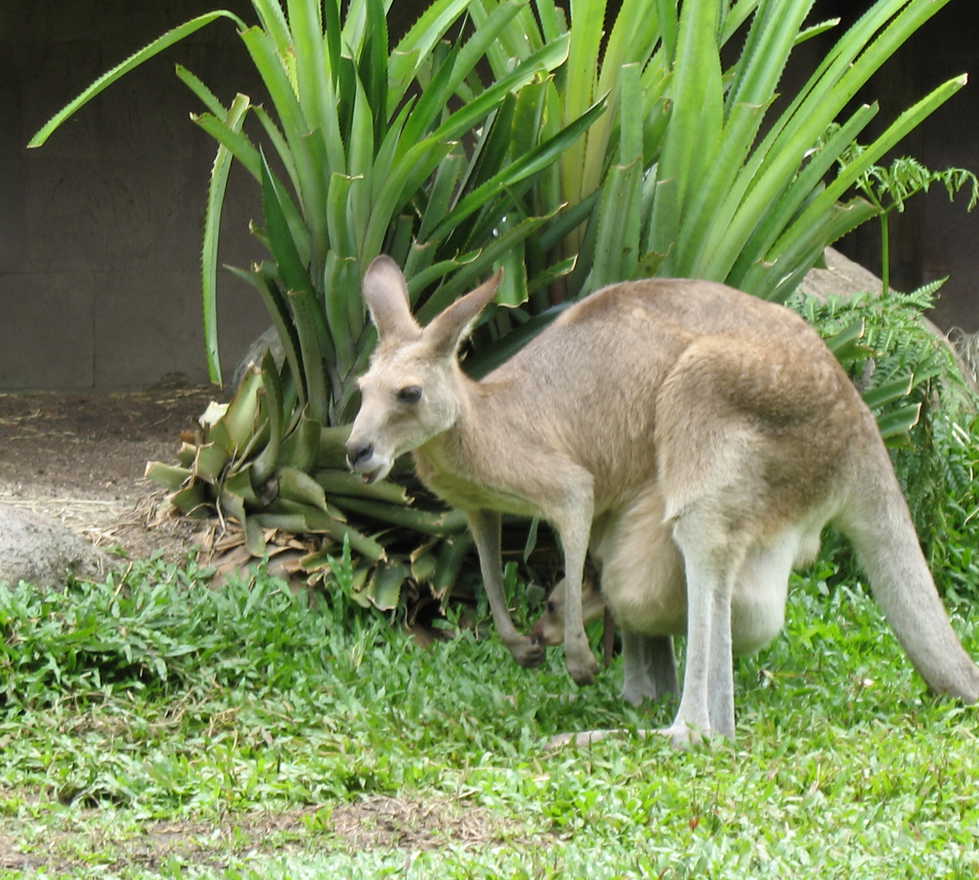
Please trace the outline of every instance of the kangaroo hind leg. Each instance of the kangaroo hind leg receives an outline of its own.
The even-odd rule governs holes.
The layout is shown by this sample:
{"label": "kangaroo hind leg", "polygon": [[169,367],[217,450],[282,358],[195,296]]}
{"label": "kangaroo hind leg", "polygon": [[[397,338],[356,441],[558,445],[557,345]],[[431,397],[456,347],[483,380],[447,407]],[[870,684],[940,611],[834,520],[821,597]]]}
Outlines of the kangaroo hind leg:
{"label": "kangaroo hind leg", "polygon": [[734,739],[734,725],[731,608],[736,575],[745,553],[736,540],[714,540],[722,532],[714,518],[703,511],[689,511],[676,521],[674,536],[684,558],[687,588],[687,632],[686,661],[680,705],[673,723],[663,731],[678,748],[685,748],[698,742],[702,737],[718,735]]}
{"label": "kangaroo hind leg", "polygon": [[677,693],[677,677],[671,636],[647,636],[627,630],[622,630],[624,675],[622,695],[627,702],[637,706],[645,700],[657,700]]}

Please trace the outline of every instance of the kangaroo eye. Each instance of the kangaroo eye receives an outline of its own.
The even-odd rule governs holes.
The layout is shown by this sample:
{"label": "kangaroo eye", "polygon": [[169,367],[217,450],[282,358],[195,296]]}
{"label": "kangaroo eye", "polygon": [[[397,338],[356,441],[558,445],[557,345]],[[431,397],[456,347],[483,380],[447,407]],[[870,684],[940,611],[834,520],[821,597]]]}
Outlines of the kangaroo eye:
{"label": "kangaroo eye", "polygon": [[418,402],[422,395],[422,387],[415,385],[411,385],[402,388],[398,390],[396,395],[399,402],[407,404],[413,404]]}

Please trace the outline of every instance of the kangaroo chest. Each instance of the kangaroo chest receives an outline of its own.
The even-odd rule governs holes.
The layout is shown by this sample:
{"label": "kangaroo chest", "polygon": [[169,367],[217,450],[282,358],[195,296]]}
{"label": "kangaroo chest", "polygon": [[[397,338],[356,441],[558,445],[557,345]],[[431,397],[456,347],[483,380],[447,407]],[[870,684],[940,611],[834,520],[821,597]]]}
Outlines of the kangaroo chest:
{"label": "kangaroo chest", "polygon": [[439,464],[418,450],[415,454],[416,471],[422,482],[433,492],[450,505],[461,510],[474,510],[487,509],[510,514],[532,517],[540,514],[538,507],[526,497],[504,487],[476,481]]}

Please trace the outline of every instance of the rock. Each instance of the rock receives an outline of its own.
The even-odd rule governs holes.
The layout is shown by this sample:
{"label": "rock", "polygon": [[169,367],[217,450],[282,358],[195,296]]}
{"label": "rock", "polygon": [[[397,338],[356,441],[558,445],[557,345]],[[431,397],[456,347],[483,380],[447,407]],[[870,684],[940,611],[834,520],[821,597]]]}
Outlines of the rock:
{"label": "rock", "polygon": [[4,506],[0,506],[0,582],[16,585],[21,579],[43,589],[61,588],[69,575],[99,579],[112,564],[107,556],[81,537],[56,521]]}
{"label": "rock", "polygon": [[[871,293],[878,297],[882,291],[882,280],[859,264],[832,248],[826,248],[824,252],[826,268],[813,268],[807,274],[798,288],[805,295],[825,302],[831,297],[849,299],[861,293]],[[976,371],[970,362],[942,330],[925,316],[921,316],[921,322],[943,345],[947,346],[954,358],[963,379],[975,392],[979,393],[979,384],[976,380]]]}
{"label": "rock", "polygon": [[882,280],[861,265],[855,262],[833,248],[826,248],[824,252],[825,268],[813,268],[806,275],[800,285],[800,292],[824,302],[831,297],[850,298],[859,293],[869,292],[879,295],[882,289]]}

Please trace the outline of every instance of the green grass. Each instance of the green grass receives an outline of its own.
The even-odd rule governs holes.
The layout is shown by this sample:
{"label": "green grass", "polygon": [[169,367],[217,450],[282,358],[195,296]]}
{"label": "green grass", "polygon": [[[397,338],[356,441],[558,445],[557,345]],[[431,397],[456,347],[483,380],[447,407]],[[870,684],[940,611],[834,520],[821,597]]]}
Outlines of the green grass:
{"label": "green grass", "polygon": [[[546,750],[553,733],[610,726],[634,728],[668,723],[673,706],[628,709],[617,697],[621,667],[616,661],[594,687],[578,691],[565,674],[560,650],[539,671],[519,669],[490,630],[421,649],[397,627],[342,600],[310,604],[270,578],[213,592],[194,570],[138,564],[124,579],[41,596],[25,585],[0,593],[0,877],[454,878],[835,877],[975,877],[979,871],[979,716],[976,709],[929,698],[872,603],[858,588],[827,591],[817,575],[797,580],[790,600],[786,633],[767,650],[737,666],[738,741],[677,754],[660,739],[623,735],[583,749]],[[954,622],[973,656],[979,655],[979,617],[966,609]]]}

